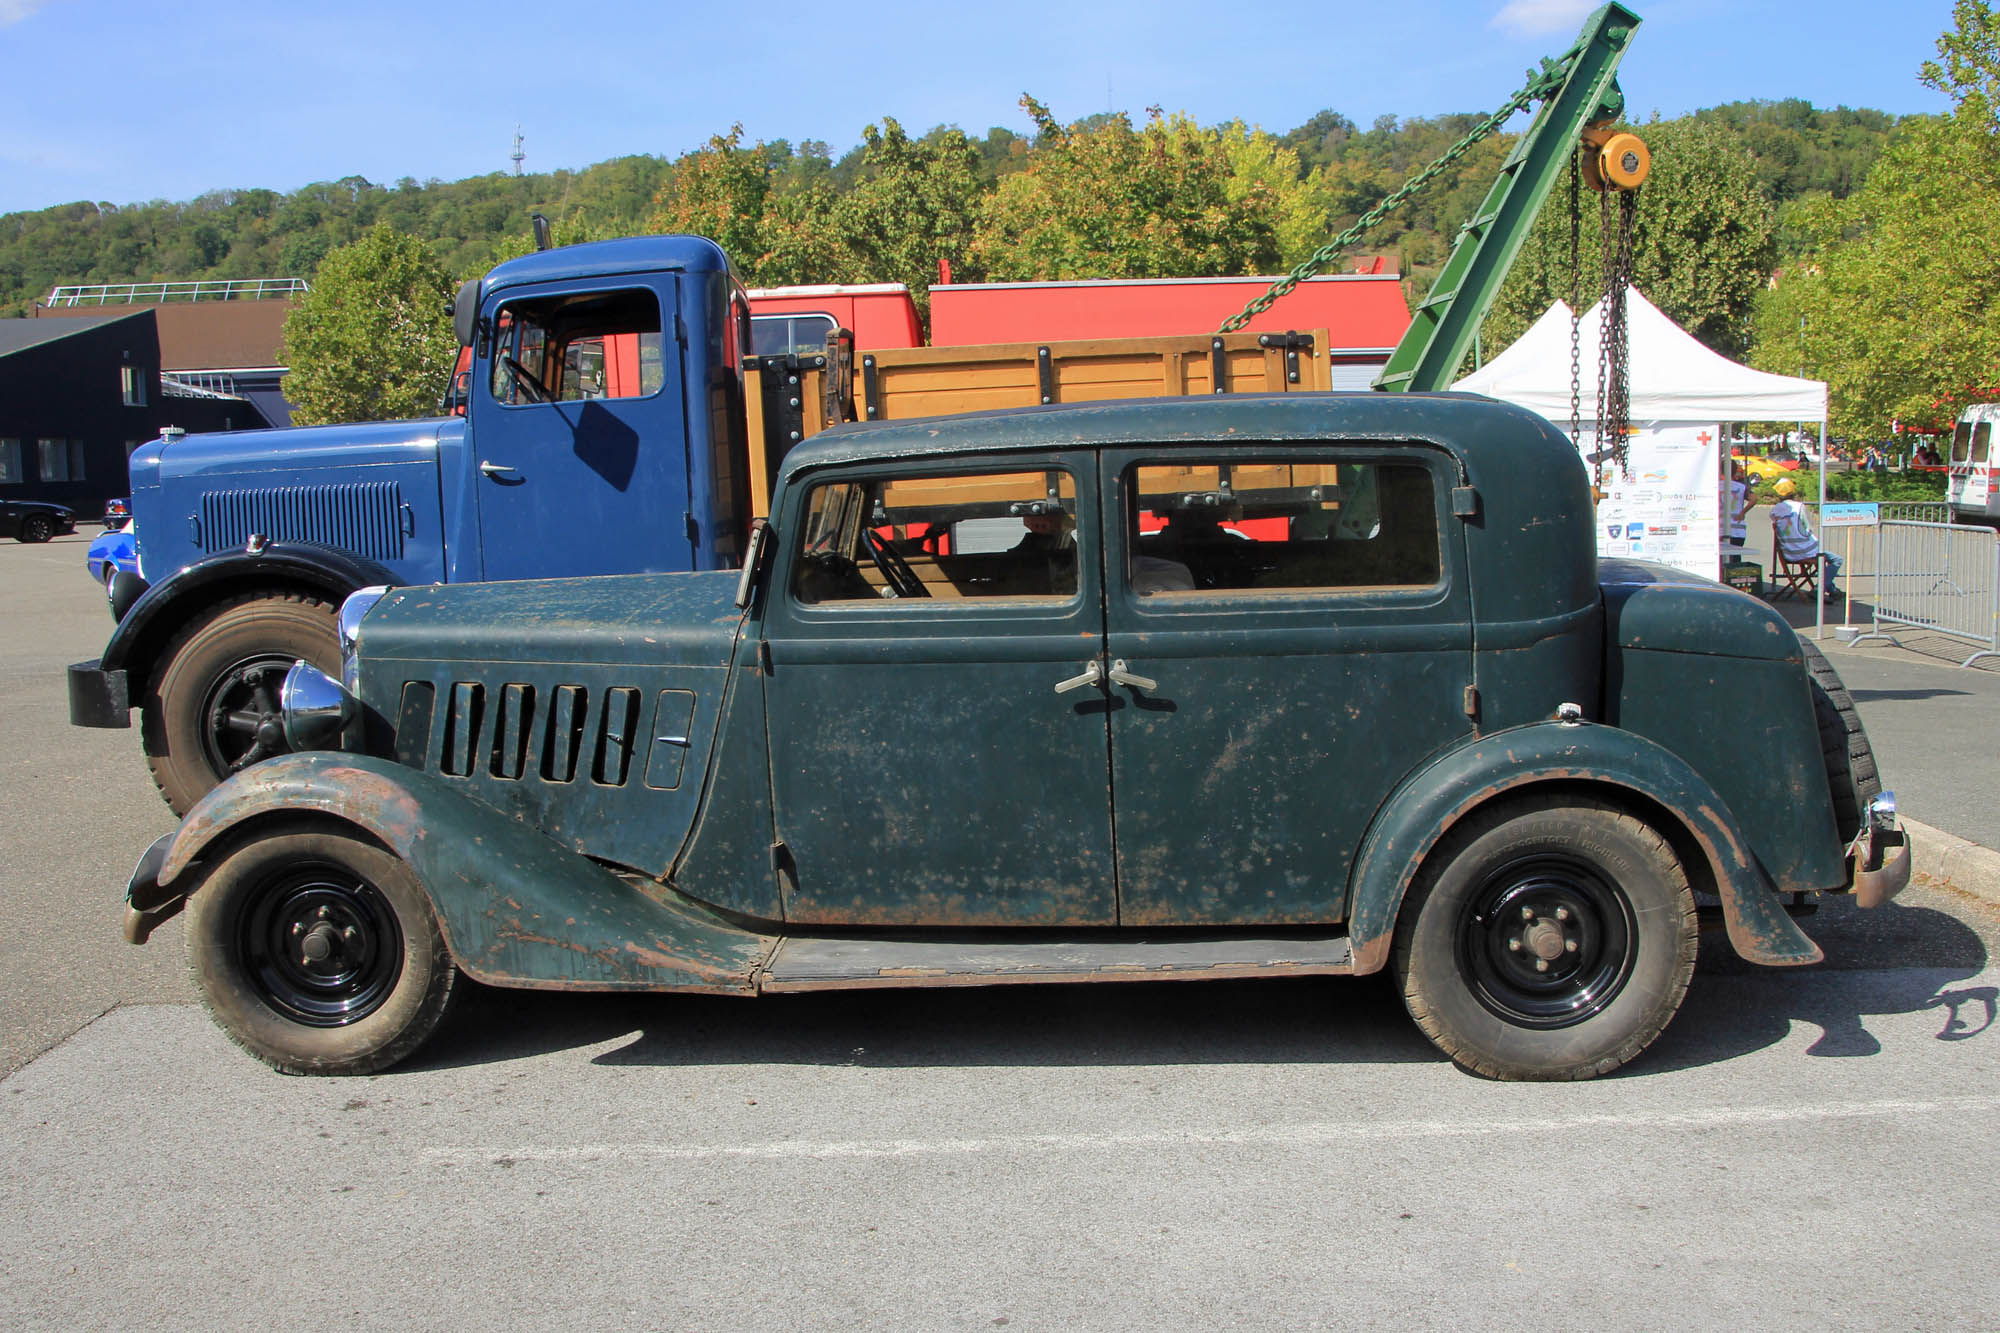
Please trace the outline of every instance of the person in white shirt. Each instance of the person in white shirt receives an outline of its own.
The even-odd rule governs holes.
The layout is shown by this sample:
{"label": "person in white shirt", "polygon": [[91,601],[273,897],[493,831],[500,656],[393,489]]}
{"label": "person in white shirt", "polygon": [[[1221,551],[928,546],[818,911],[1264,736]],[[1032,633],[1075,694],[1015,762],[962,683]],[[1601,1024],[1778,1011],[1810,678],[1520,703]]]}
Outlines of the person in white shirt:
{"label": "person in white shirt", "polygon": [[1841,557],[1821,550],[1804,505],[1796,497],[1796,484],[1789,476],[1778,480],[1773,488],[1779,499],[1771,514],[1775,539],[1786,559],[1796,562],[1820,561],[1825,567],[1825,592],[1828,597],[1839,597],[1841,593],[1835,583],[1842,566]]}

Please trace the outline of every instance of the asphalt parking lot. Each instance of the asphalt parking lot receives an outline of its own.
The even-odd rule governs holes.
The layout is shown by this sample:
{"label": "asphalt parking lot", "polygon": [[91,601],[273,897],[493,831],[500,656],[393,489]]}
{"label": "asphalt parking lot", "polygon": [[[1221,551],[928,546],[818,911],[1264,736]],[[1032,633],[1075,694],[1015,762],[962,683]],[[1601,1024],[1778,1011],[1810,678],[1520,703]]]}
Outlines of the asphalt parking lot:
{"label": "asphalt parking lot", "polygon": [[[275,1320],[410,1325],[544,1324],[1110,1328],[1235,1324],[1543,1327],[1555,1322],[1985,1326],[2000,1290],[1990,1255],[1990,1163],[2000,1151],[2000,1050],[1994,1034],[2000,913],[1975,896],[1921,885],[1874,914],[1834,901],[1806,924],[1829,961],[1799,972],[1747,968],[1709,937],[1687,1005],[1653,1049],[1621,1075],[1582,1085],[1500,1085],[1459,1074],[1422,1040],[1387,987],[1371,979],[864,993],[757,1000],[551,995],[478,990],[416,1061],[369,1079],[287,1079],[246,1058],[209,1022],[184,978],[178,921],[140,950],[118,938],[120,894],[134,859],[173,820],[151,790],[133,733],[67,727],[61,665],[96,654],[111,626],[75,538],[40,547],[0,546],[0,1148],[0,1327],[200,1328]],[[1907,810],[1969,836],[1990,829],[1985,802],[1959,795],[1989,776],[1995,676],[1874,645],[1834,649]]]}

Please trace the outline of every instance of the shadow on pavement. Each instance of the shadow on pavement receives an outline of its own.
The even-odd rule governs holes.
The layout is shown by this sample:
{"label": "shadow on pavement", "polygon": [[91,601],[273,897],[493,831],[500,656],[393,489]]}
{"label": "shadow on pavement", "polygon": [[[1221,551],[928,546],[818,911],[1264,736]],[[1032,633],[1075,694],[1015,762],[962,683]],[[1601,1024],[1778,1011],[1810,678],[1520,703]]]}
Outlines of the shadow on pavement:
{"label": "shadow on pavement", "polygon": [[[595,1063],[638,1066],[831,1065],[895,1068],[1005,1066],[1042,1067],[1259,1064],[1429,1063],[1443,1060],[1408,1018],[1393,985],[1379,976],[1199,983],[1149,983],[841,992],[750,999],[693,995],[599,995],[500,990],[469,983],[460,1008],[408,1070],[488,1065],[614,1042]],[[1680,1014],[1651,1049],[1623,1074],[1641,1078],[1729,1060],[1781,1043],[1801,1021],[1822,1032],[1806,1053],[1815,1057],[1867,1057],[1882,1049],[1866,1023],[1873,1016],[1936,1011],[1939,1041],[1964,1041],[1984,1034],[1995,1025],[1996,987],[1959,985],[1985,971],[1988,951],[1979,936],[1956,918],[1931,908],[1894,906],[1866,913],[1839,898],[1803,923],[1828,954],[1825,964],[1800,970],[1760,969],[1737,960],[1719,931],[1705,932],[1696,976]]]}

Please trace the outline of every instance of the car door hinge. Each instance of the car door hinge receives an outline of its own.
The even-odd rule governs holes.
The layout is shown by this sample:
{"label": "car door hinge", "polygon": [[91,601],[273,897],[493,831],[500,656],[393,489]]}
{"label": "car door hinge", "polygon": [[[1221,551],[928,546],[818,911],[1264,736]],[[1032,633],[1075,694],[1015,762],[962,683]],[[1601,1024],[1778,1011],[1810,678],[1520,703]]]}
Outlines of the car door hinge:
{"label": "car door hinge", "polygon": [[675,333],[677,342],[684,347],[689,343],[688,325],[682,312],[676,311],[675,316]]}
{"label": "car door hinge", "polygon": [[769,640],[760,640],[757,649],[758,665],[761,672],[767,676],[773,674],[773,663]]}
{"label": "car door hinge", "polygon": [[1480,702],[1480,696],[1478,688],[1474,685],[1467,685],[1463,692],[1463,711],[1468,718],[1476,722],[1479,716]]}
{"label": "car door hinge", "polygon": [[1454,516],[1468,519],[1478,516],[1479,500],[1477,489],[1469,485],[1462,485],[1452,489],[1452,503]]}
{"label": "car door hinge", "polygon": [[692,513],[684,511],[684,521],[687,538],[691,546],[698,547],[700,538],[700,529],[698,521]]}

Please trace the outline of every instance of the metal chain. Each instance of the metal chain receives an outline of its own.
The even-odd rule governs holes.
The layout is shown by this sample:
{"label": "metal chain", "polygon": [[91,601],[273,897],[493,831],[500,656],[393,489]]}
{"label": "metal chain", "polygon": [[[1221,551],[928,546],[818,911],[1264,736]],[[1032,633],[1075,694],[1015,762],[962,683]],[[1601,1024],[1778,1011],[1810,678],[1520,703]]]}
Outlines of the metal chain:
{"label": "metal chain", "polygon": [[1611,286],[1615,257],[1615,242],[1610,194],[1606,191],[1599,194],[1600,235],[1600,278],[1602,294],[1600,302],[1600,332],[1597,351],[1597,378],[1595,442],[1600,478],[1604,474],[1606,458],[1611,458],[1622,475],[1625,463],[1622,431],[1610,439],[1610,386],[1613,351],[1613,314]]}
{"label": "metal chain", "polygon": [[[1627,433],[1630,411],[1629,349],[1626,299],[1631,277],[1637,202],[1637,191],[1618,191],[1615,207],[1608,192],[1601,198],[1600,209],[1603,243],[1605,293],[1603,318],[1601,322],[1599,428],[1600,453],[1605,435],[1611,436],[1611,453],[1621,474],[1630,466]],[[1616,208],[1615,227],[1611,216]]]}
{"label": "metal chain", "polygon": [[[1580,151],[1572,153],[1568,174],[1567,195],[1568,208],[1570,339],[1570,402],[1571,440],[1580,443],[1580,322],[1581,318],[1580,227],[1581,210],[1580,197]],[[1602,471],[1600,466],[1598,478],[1601,490]]]}
{"label": "metal chain", "polygon": [[1517,113],[1561,88],[1571,57],[1545,62],[1540,73],[1446,151],[1328,243],[1318,249],[1222,325],[1218,332],[1229,333],[1240,329],[1293,290],[1301,282],[1319,274],[1329,264],[1458,159]]}

